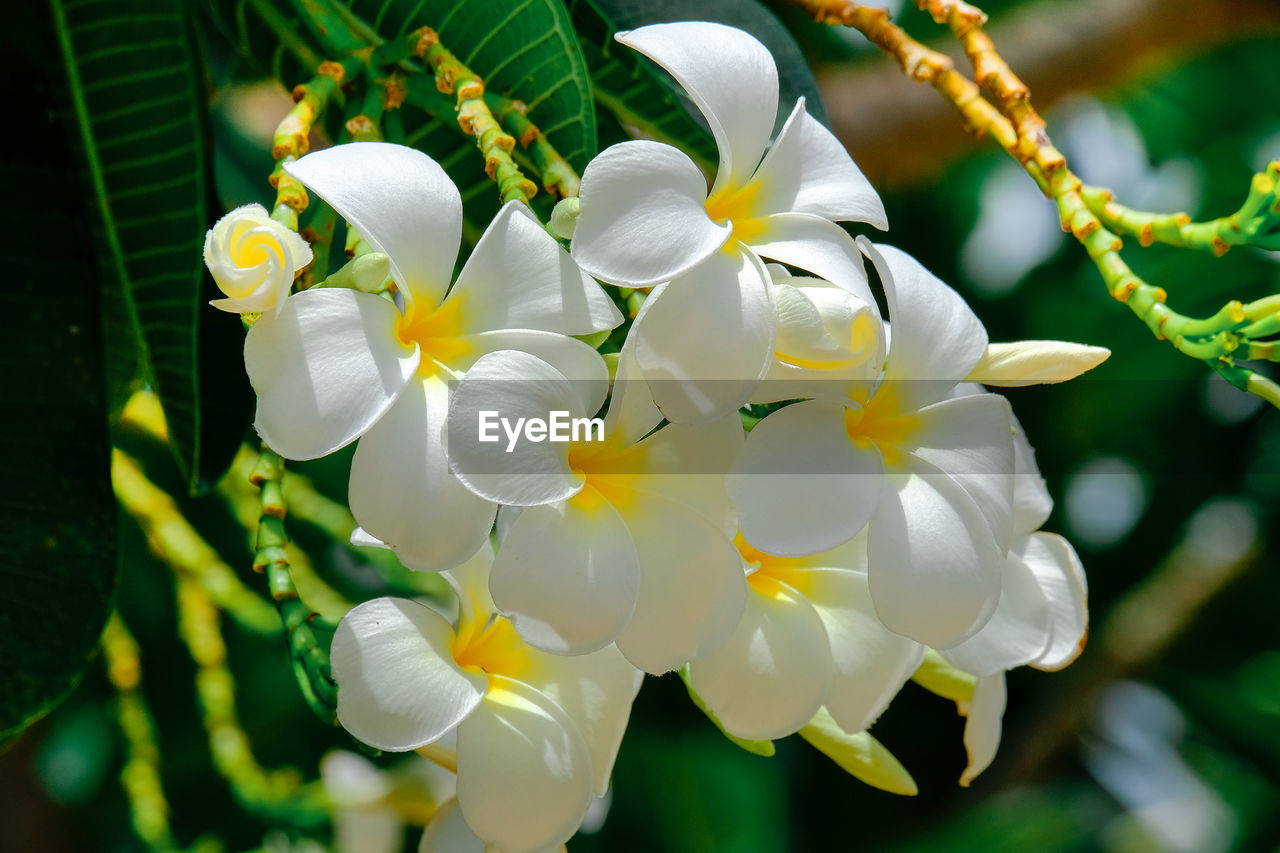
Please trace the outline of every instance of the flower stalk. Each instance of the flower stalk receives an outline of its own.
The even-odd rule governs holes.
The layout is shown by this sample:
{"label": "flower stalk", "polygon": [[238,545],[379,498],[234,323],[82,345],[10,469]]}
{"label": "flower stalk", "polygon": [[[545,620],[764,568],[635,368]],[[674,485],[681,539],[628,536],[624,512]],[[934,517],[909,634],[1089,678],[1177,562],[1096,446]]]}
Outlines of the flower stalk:
{"label": "flower stalk", "polygon": [[321,117],[331,98],[349,75],[343,63],[324,61],[319,66],[314,77],[309,81],[294,88],[292,94],[295,105],[279,124],[273,136],[272,157],[277,162],[268,181],[278,191],[272,217],[297,230],[297,213],[305,211],[309,203],[309,198],[303,186],[284,171],[283,165],[309,152],[309,135],[314,124]]}
{"label": "flower stalk", "polygon": [[[974,70],[974,81],[967,80],[953,68],[950,59],[919,44],[890,22],[884,9],[871,9],[851,0],[793,0],[818,22],[852,26],[896,60],[911,79],[929,83],[961,112],[966,129],[978,136],[987,131],[1026,171],[1056,204],[1062,226],[1081,244],[1098,269],[1111,296],[1126,305],[1157,339],[1168,340],[1178,351],[1204,362],[1237,387],[1273,403],[1280,399],[1280,386],[1236,362],[1236,356],[1270,358],[1273,348],[1252,338],[1272,326],[1248,321],[1239,302],[1231,301],[1212,317],[1201,319],[1184,316],[1166,305],[1167,292],[1137,276],[1120,255],[1123,234],[1134,235],[1144,247],[1157,240],[1177,246],[1208,250],[1220,256],[1233,244],[1251,244],[1271,249],[1280,244],[1280,164],[1274,163],[1254,178],[1246,201],[1234,215],[1195,225],[1183,214],[1160,215],[1138,212],[1115,203],[1109,190],[1085,186],[1050,139],[1044,121],[1031,104],[1029,88],[1015,75],[982,28],[988,18],[980,9],[960,0],[915,0],[918,7],[949,28],[960,43]],[[979,86],[991,94],[992,100],[984,99]]]}
{"label": "flower stalk", "polygon": [[527,105],[521,101],[505,98],[486,91],[484,98],[500,124],[516,137],[523,149],[527,151],[543,181],[543,186],[546,191],[561,198],[577,197],[581,177],[550,143],[543,132],[527,116]]}
{"label": "flower stalk", "polygon": [[1269,163],[1265,171],[1253,176],[1248,195],[1239,209],[1230,215],[1203,222],[1194,222],[1184,213],[1153,213],[1133,209],[1118,203],[1110,189],[1088,186],[1082,188],[1081,195],[1089,209],[1112,231],[1138,238],[1140,245],[1145,247],[1157,242],[1177,247],[1209,252],[1219,257],[1235,245],[1251,245],[1268,250],[1280,250],[1280,160]]}
{"label": "flower stalk", "polygon": [[517,140],[503,129],[486,102],[484,81],[441,44],[437,33],[429,27],[422,27],[409,36],[413,54],[422,60],[434,73],[437,89],[443,93],[456,95],[458,124],[465,134],[474,136],[485,163],[486,174],[497,183],[502,203],[517,200],[527,203],[537,192],[537,186],[525,177],[510,155]]}
{"label": "flower stalk", "polygon": [[336,688],[330,673],[328,655],[311,626],[319,615],[301,600],[290,571],[290,561],[285,549],[289,540],[284,524],[287,508],[282,487],[284,463],[280,456],[264,447],[249,477],[250,482],[260,489],[260,514],[253,567],[255,571],[266,574],[268,586],[284,626],[295,676],[307,705],[327,724],[336,725]]}

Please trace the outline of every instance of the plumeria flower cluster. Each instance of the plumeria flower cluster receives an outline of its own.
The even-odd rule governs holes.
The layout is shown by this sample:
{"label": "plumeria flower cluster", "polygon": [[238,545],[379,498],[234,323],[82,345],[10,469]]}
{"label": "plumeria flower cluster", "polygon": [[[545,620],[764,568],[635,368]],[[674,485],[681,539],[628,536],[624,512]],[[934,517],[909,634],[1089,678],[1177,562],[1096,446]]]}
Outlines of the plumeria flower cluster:
{"label": "plumeria flower cluster", "polygon": [[[229,296],[218,308],[256,314],[245,343],[245,365],[258,397],[256,427],[264,442],[288,459],[316,459],[356,441],[348,491],[359,543],[390,547],[409,568],[443,572],[455,592],[452,603],[378,597],[354,607],[340,623],[330,652],[341,724],[378,749],[419,752],[456,771],[456,793],[427,826],[421,850],[554,850],[577,831],[593,798],[603,795],[642,675],[680,671],[698,703],[728,735],[748,745],[799,733],[859,777],[892,790],[915,790],[899,764],[866,732],[909,678],[945,666],[973,687],[963,698],[970,780],[990,763],[999,740],[1006,670],[1021,665],[1058,669],[1080,652],[1087,622],[1084,571],[1067,541],[1039,530],[1052,507],[1029,445],[1006,400],[986,387],[1065,381],[1100,363],[1107,351],[1053,340],[994,344],[962,297],[902,251],[849,235],[837,221],[888,227],[879,198],[837,140],[797,102],[774,137],[778,74],[768,51],[750,35],[722,25],[696,22],[647,26],[617,37],[670,72],[703,114],[719,148],[719,167],[710,182],[679,149],[649,140],[619,143],[585,168],[568,252],[519,202],[503,207],[454,278],[463,215],[458,191],[440,166],[417,150],[381,143],[351,143],[310,154],[284,167],[345,219],[370,250],[318,285],[288,296],[289,282],[310,257],[300,238],[255,210],[237,209],[211,230],[205,258]],[[602,284],[648,290],[619,350],[605,356],[588,344],[624,321]]]}

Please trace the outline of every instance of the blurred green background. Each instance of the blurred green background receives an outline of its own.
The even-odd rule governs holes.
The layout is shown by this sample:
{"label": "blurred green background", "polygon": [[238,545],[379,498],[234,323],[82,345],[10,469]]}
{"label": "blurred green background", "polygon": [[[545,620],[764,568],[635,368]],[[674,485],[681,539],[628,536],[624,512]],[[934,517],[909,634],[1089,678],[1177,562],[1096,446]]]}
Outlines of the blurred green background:
{"label": "blurred green background", "polygon": [[[994,764],[969,790],[955,784],[966,761],[955,706],[909,683],[872,731],[916,777],[919,796],[900,798],[863,786],[796,737],[781,743],[775,758],[751,756],[726,741],[694,707],[676,676],[646,680],[619,756],[607,820],[569,843],[572,851],[1185,851],[1280,850],[1280,583],[1273,531],[1280,508],[1280,416],[1152,338],[1104,289],[1085,253],[1059,229],[1051,205],[993,144],[967,142],[946,105],[927,88],[896,101],[897,68],[858,37],[817,27],[779,2],[776,7],[817,69],[832,120],[882,193],[892,228],[888,238],[963,292],[996,340],[1059,338],[1110,347],[1113,358],[1083,380],[1010,392],[1058,505],[1046,529],[1068,535],[1084,560],[1090,583],[1091,639],[1079,661],[1059,674],[1022,670],[1010,674],[1004,743]],[[1146,7],[1147,18],[1097,20],[1099,3],[989,2],[994,38],[1042,98],[1052,136],[1084,180],[1112,187],[1129,206],[1214,217],[1236,209],[1252,173],[1280,155],[1280,17],[1255,3],[1208,3],[1196,14],[1240,16],[1222,26],[1157,21],[1161,3],[1113,4]],[[65,703],[0,756],[0,851],[138,851],[120,782],[123,749],[112,711],[113,694],[99,663]],[[176,637],[171,571],[151,556],[136,524],[122,514],[119,609],[142,645],[143,687],[156,719],[174,834],[184,845],[211,834],[232,850],[293,850],[303,835],[324,841],[328,828],[289,829],[242,809],[213,767],[194,695],[192,661]],[[326,750],[356,747],[343,732],[317,722],[300,698],[279,639],[256,637],[224,625],[241,721],[264,767],[295,766],[311,777]],[[1237,248],[1221,259],[1161,247],[1130,247],[1125,258],[1186,314],[1209,315],[1230,298],[1249,300],[1280,291],[1280,254]],[[216,178],[225,205],[263,196],[271,155],[245,133],[246,92],[220,89],[214,96]],[[179,504],[232,567],[252,562],[244,531],[217,494]],[[371,594],[366,571],[315,531],[297,522],[294,531],[322,573],[353,599]],[[186,489],[167,452],[136,438],[129,447],[157,483],[176,496]],[[343,500],[349,455],[300,466],[332,498]],[[906,29],[931,42],[944,34],[913,7],[898,16]],[[258,108],[277,120],[284,110],[276,96],[259,93]],[[1045,32],[1035,21],[1072,21]],[[923,159],[907,156],[916,147],[935,152]]]}

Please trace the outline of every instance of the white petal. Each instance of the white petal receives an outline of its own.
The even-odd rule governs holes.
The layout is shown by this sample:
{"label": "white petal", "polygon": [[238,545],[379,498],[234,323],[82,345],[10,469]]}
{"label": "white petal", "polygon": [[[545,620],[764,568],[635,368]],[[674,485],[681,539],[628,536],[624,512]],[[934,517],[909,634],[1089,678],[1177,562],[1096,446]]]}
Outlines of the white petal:
{"label": "white petal", "polygon": [[682,506],[635,491],[623,505],[616,505],[633,535],[640,567],[640,588],[635,613],[617,641],[619,649],[635,666],[653,674],[663,674],[714,650],[727,638],[737,624],[745,604],[746,586],[740,555],[721,529]]}
{"label": "white petal", "polygon": [[556,240],[542,228],[526,204],[510,201],[497,215],[481,237],[445,301],[466,317],[468,332],[517,328],[542,330],[570,335],[584,335],[613,328],[623,321],[622,315],[597,283],[582,272]]}
{"label": "white petal", "polygon": [[486,676],[461,670],[451,657],[453,631],[443,618],[425,606],[400,598],[379,598],[359,604],[344,616],[334,635],[331,651],[332,674],[338,686],[337,716],[342,725],[358,739],[381,750],[406,751],[435,741],[472,713],[485,694]]}
{"label": "white petal", "polygon": [[[508,505],[534,505],[563,501],[580,491],[581,479],[570,471],[568,459],[572,421],[583,416],[577,395],[567,379],[546,362],[525,352],[505,350],[483,356],[469,369],[452,396],[448,419],[448,453],[451,470],[473,492],[489,500]],[[521,431],[530,422],[543,424],[540,431]]]}
{"label": "white petal", "polygon": [[841,227],[826,219],[806,213],[785,213],[768,216],[754,221],[762,227],[760,233],[747,239],[747,244],[761,256],[805,270],[853,294],[869,305],[876,305],[869,286],[857,244]]}
{"label": "white petal", "polygon": [[608,393],[608,367],[595,349],[580,340],[555,333],[537,330],[505,329],[472,334],[456,339],[467,352],[449,360],[448,366],[451,372],[460,374],[467,371],[484,355],[505,350],[515,350],[535,356],[548,364],[570,381],[583,412],[593,415],[599,410]]}
{"label": "white petal", "polygon": [[418,847],[418,853],[486,853],[486,846],[484,841],[477,837],[467,824],[456,799],[450,799],[440,807],[432,817],[424,832]]}
{"label": "white petal", "polygon": [[868,728],[883,711],[918,667],[924,655],[924,647],[909,639],[888,631],[875,615],[866,575],[862,572],[831,568],[797,571],[799,588],[816,610],[826,629],[832,653],[833,678],[825,705],[839,726],[847,732],[858,732]]}
{"label": "white petal", "polygon": [[655,495],[691,509],[730,533],[736,532],[737,524],[724,487],[724,477],[743,447],[744,435],[740,418],[733,415],[707,424],[668,424],[639,443],[612,457],[606,466],[598,461],[593,467],[593,478],[603,474],[608,480],[618,479],[624,487]]}
{"label": "white petal", "polygon": [[1048,519],[1052,511],[1053,501],[1035,460],[1035,453],[1020,422],[1015,418],[1013,435],[1015,463],[1014,507],[1012,529],[1015,536],[1026,535],[1038,530]]}
{"label": "white petal", "polygon": [[923,409],[917,414],[918,422],[902,449],[943,471],[961,485],[982,511],[1001,550],[1006,550],[1011,543],[1015,476],[1015,457],[1012,432],[1012,415],[1008,402],[997,394],[981,394],[944,400]]}
{"label": "white petal", "polygon": [[1035,577],[1023,561],[1011,554],[1003,561],[1002,584],[999,603],[991,617],[981,630],[967,640],[942,652],[944,658],[956,667],[979,677],[1005,671],[1037,659],[1044,653],[1052,638],[1049,604]]}
{"label": "white petal", "polygon": [[572,258],[588,273],[608,283],[633,287],[652,285],[678,276],[714,253],[724,244],[732,228],[713,222],[706,213],[706,182],[700,170],[686,155],[671,146],[651,141],[629,141],[612,146],[595,157],[584,170],[580,192],[580,213],[571,246]]}
{"label": "white petal", "polygon": [[[664,417],[653,402],[652,395],[635,358],[635,344],[634,324],[625,339],[618,361],[606,418],[606,439],[620,447],[626,447],[639,441],[661,423]],[[650,296],[641,307],[635,319],[636,324],[642,321],[655,298],[665,289],[666,285],[660,285],[651,291]]]}
{"label": "white petal", "polygon": [[807,111],[801,97],[751,182],[760,187],[755,203],[759,215],[790,212],[814,214],[828,220],[866,222],[881,230],[888,229],[887,218],[879,196],[836,137]]}
{"label": "white petal", "polygon": [[1084,571],[1076,552],[1066,540],[1055,534],[1035,533],[1017,547],[1017,553],[1034,574],[1049,603],[1052,632],[1052,641],[1041,657],[1031,663],[1035,668],[1051,671],[1060,669],[1073,662],[1083,649],[1088,630],[1087,587]]}
{"label": "white petal", "polygon": [[393,304],[376,296],[340,289],[309,290],[286,299],[278,315],[261,317],[249,330],[245,344],[245,367],[259,400],[254,426],[267,444],[287,458],[301,460],[321,457],[347,444],[368,430],[392,405],[416,371],[420,356],[416,346],[402,344],[395,331],[401,315]]}
{"label": "white petal", "polygon": [[769,578],[752,580],[742,618],[726,642],[717,651],[690,664],[689,673],[692,686],[728,732],[746,739],[777,739],[794,733],[810,721],[825,698],[831,679],[831,651],[823,623],[810,603],[794,590]]}
{"label": "white petal", "polygon": [[416,149],[387,143],[359,142],[329,147],[285,165],[285,169],[328,203],[361,234],[372,248],[389,256],[394,279],[421,308],[438,305],[448,287],[460,242],[462,219],[461,198],[455,185],[435,161]]}
{"label": "white petal", "polygon": [[1002,720],[1006,703],[1006,686],[1004,673],[998,673],[978,680],[973,698],[969,704],[963,739],[970,760],[960,779],[960,784],[966,787],[991,764],[998,749],[1002,732]]}
{"label": "white petal", "polygon": [[985,518],[964,490],[949,477],[916,460],[913,474],[891,476],[868,527],[868,577],[877,615],[888,629],[937,649],[957,644],[973,634],[989,619],[999,599],[1001,560]]}
{"label": "white petal", "polygon": [[527,508],[509,529],[494,564],[490,588],[499,609],[508,614],[526,642],[555,653],[575,655],[593,651],[612,643],[633,615],[639,587],[639,568],[630,532],[614,508],[589,487],[576,498],[551,505]]}
{"label": "white petal", "polygon": [[945,397],[958,382],[968,375],[986,350],[987,336],[984,327],[958,293],[930,273],[912,257],[891,246],[873,244],[861,237],[858,243],[872,258],[884,285],[892,330],[892,341],[886,364],[885,381],[897,384],[897,392],[908,408],[919,408]]}
{"label": "white petal", "polygon": [[984,384],[1014,387],[1034,384],[1063,382],[1074,378],[1102,363],[1111,355],[1108,349],[1062,341],[1028,340],[1009,343],[989,343],[984,354],[967,378]]}
{"label": "white petal", "polygon": [[642,683],[643,674],[628,662],[613,645],[590,654],[566,656],[543,654],[534,656],[532,667],[526,676],[528,683],[557,703],[573,721],[586,743],[592,764],[592,791],[597,796],[603,796],[607,790],[615,758],[628,721],[631,705]]}
{"label": "white petal", "polygon": [[794,556],[824,552],[853,537],[868,522],[880,497],[885,465],[878,449],[857,447],[850,439],[845,428],[845,407],[833,401],[813,400],[790,405],[767,416],[749,434],[742,453],[726,481],[728,493],[739,514],[742,532],[749,543],[771,554]]}
{"label": "white petal", "polygon": [[680,22],[652,25],[617,34],[617,40],[644,54],[668,71],[687,92],[708,121],[720,153],[720,167],[714,188],[744,185],[760,162],[773,129],[778,105],[778,81],[775,63],[767,48],[753,37],[739,29],[709,22]]}
{"label": "white petal", "polygon": [[351,545],[359,547],[373,547],[391,550],[391,547],[381,540],[369,534],[362,528],[358,526],[353,529],[349,540]]}
{"label": "white petal", "polygon": [[441,570],[457,566],[475,554],[490,533],[497,506],[469,491],[449,469],[445,446],[445,431],[448,408],[448,390],[443,382],[433,379],[412,381],[396,405],[361,439],[352,462],[348,500],[353,514],[366,533],[389,544],[408,567],[427,570]]}
{"label": "white petal", "polygon": [[458,771],[457,798],[467,822],[478,837],[508,853],[525,853],[562,843],[572,836],[583,819],[591,799],[591,767],[585,743],[566,713],[546,696],[518,681],[495,676],[483,701],[458,728]]}
{"label": "white petal", "polygon": [[667,419],[676,422],[704,422],[722,417],[743,405],[771,363],[776,321],[768,277],[760,261],[746,252],[720,252],[670,283],[662,292],[647,299],[645,316],[633,328],[635,356],[660,410]]}
{"label": "white petal", "polygon": [[877,308],[845,290],[821,279],[784,276],[774,276],[773,294],[778,315],[778,331],[773,361],[765,378],[751,398],[754,403],[811,398],[842,398],[852,395],[859,386],[866,387],[879,378],[883,365],[886,342],[883,326]]}
{"label": "white petal", "polygon": [[882,336],[878,314],[874,307],[848,292],[817,279],[792,278],[774,284],[772,289],[778,317],[778,336],[774,347],[778,357],[796,364],[811,364],[832,368],[843,362],[873,360],[873,354]]}

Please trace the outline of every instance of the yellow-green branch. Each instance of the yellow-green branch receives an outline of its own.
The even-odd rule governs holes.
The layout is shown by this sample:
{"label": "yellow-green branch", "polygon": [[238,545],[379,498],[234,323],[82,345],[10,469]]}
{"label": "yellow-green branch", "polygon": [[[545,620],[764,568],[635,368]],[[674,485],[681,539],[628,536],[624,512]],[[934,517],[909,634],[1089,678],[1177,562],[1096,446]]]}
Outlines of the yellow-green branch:
{"label": "yellow-green branch", "polygon": [[343,64],[326,60],[320,64],[314,77],[309,81],[296,87],[292,93],[295,105],[279,124],[273,136],[272,155],[276,163],[268,181],[278,191],[272,216],[295,230],[297,229],[297,214],[306,210],[309,200],[305,187],[284,170],[284,165],[306,154],[309,149],[309,135],[314,124],[323,113],[330,98],[347,76]]}
{"label": "yellow-green branch", "polygon": [[409,36],[413,54],[423,61],[433,71],[438,91],[456,96],[458,122],[463,132],[474,137],[485,162],[486,174],[497,183],[502,203],[517,200],[527,203],[537,192],[537,186],[525,177],[510,155],[517,140],[502,128],[485,101],[484,81],[440,43],[438,35],[430,27],[422,27]]}
{"label": "yellow-green branch", "polygon": [[543,182],[543,187],[548,193],[564,198],[577,196],[580,183],[580,176],[552,145],[541,130],[527,116],[527,107],[522,101],[505,98],[486,91],[484,97],[500,124],[513,134],[530,157]]}
{"label": "yellow-green branch", "polygon": [[1248,195],[1239,209],[1230,215],[1204,222],[1195,222],[1185,213],[1154,213],[1136,210],[1117,203],[1112,192],[1104,188],[1084,186],[1081,195],[1089,209],[1110,229],[1118,233],[1137,237],[1143,247],[1156,242],[1208,252],[1220,257],[1235,245],[1251,245],[1268,250],[1280,250],[1280,160],[1270,163],[1264,171],[1253,176]]}
{"label": "yellow-green branch", "polygon": [[249,478],[260,490],[261,515],[259,519],[253,569],[267,576],[268,586],[285,628],[295,678],[308,705],[327,724],[336,725],[336,685],[331,676],[327,650],[315,635],[311,624],[320,616],[301,600],[291,573],[290,559],[286,550],[289,540],[284,524],[287,508],[282,489],[284,462],[280,456],[264,446]]}
{"label": "yellow-green branch", "polygon": [[[1235,363],[1237,355],[1248,358],[1271,358],[1274,349],[1269,343],[1251,340],[1249,334],[1258,330],[1260,318],[1248,318],[1248,307],[1232,300],[1211,318],[1198,319],[1185,316],[1166,306],[1166,291],[1139,278],[1121,257],[1122,240],[1085,200],[1085,187],[1050,140],[1044,121],[1032,106],[1028,88],[1011,70],[982,28],[987,18],[981,10],[961,0],[916,0],[917,6],[950,29],[961,44],[974,69],[977,84],[963,79],[946,57],[917,43],[889,21],[885,10],[865,7],[853,0],[793,0],[820,22],[852,26],[897,60],[909,77],[932,85],[959,110],[971,132],[989,132],[1055,202],[1062,226],[1079,241],[1101,274],[1109,293],[1133,312],[1158,339],[1168,339],[1178,351],[1204,361],[1238,387],[1274,403],[1280,400],[1280,385]],[[1275,192],[1275,177],[1270,170],[1258,178],[1243,211],[1265,212],[1277,207],[1270,194]],[[1140,237],[1143,223],[1137,222],[1133,212],[1115,207],[1109,223],[1124,231],[1126,222],[1137,224]],[[1274,217],[1254,226],[1269,234],[1280,222]],[[993,94],[994,105],[979,94],[978,84]],[[1228,217],[1227,229],[1243,224]]]}
{"label": "yellow-green branch", "polygon": [[138,644],[117,612],[112,614],[104,632],[102,645],[108,678],[117,692],[115,703],[116,718],[126,741],[126,758],[120,774],[121,782],[129,802],[131,822],[135,833],[151,850],[160,853],[178,850],[169,823],[169,805],[164,794],[160,773],[160,755],[155,724],[141,689],[141,664]]}
{"label": "yellow-green branch", "polygon": [[202,586],[219,608],[224,609],[244,630],[263,635],[278,634],[281,630],[278,618],[269,604],[241,581],[233,570],[184,518],[173,499],[147,478],[138,462],[116,448],[112,453],[112,483],[117,498],[122,506],[143,530],[154,553],[172,567],[179,576],[188,577]]}
{"label": "yellow-green branch", "polygon": [[251,811],[276,818],[284,817],[300,824],[318,824],[327,818],[318,782],[306,783],[296,769],[266,770],[257,762],[249,740],[239,722],[235,704],[235,681],[227,665],[225,644],[219,627],[218,610],[204,588],[188,578],[179,576],[177,586],[179,633],[197,666],[196,687],[212,758],[220,774],[227,779],[238,801]]}

